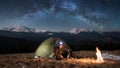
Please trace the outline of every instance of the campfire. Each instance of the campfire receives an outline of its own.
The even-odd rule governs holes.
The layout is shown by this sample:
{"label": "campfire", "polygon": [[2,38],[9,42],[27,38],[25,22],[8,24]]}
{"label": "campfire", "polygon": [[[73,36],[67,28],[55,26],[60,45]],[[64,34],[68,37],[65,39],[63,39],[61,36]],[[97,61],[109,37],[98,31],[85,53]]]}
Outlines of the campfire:
{"label": "campfire", "polygon": [[97,58],[96,62],[100,63],[104,62],[103,58],[101,54],[101,52],[97,46],[96,48],[96,54]]}

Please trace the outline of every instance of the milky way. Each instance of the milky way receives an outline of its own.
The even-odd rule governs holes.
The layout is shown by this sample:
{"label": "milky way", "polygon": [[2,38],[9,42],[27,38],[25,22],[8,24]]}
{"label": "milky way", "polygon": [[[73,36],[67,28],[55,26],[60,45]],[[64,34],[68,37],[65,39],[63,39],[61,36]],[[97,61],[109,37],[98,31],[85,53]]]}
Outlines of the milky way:
{"label": "milky way", "polygon": [[67,31],[73,28],[76,28],[81,29],[81,28],[94,30],[99,31],[119,31],[120,29],[120,8],[120,0],[5,0],[3,1],[4,0],[0,1],[0,26],[1,28],[6,27],[14,27],[20,25],[31,27],[33,28],[44,29],[52,31]]}

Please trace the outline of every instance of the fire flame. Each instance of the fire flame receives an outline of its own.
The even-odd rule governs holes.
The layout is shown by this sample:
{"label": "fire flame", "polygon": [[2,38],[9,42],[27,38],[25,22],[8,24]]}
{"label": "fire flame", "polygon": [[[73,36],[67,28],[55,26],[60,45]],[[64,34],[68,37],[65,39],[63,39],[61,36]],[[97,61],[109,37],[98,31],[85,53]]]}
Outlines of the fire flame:
{"label": "fire flame", "polygon": [[101,52],[97,46],[96,48],[96,54],[97,58],[96,62],[100,63],[104,62],[103,58],[101,54]]}

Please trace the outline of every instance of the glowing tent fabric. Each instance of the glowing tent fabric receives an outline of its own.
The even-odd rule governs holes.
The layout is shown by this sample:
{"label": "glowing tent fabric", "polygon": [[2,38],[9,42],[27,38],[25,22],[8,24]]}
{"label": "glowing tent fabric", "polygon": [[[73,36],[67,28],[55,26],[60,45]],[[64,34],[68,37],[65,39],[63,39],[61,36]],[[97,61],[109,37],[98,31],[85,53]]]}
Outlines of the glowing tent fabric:
{"label": "glowing tent fabric", "polygon": [[[56,37],[52,37],[50,38],[49,38],[41,43],[41,45],[37,48],[35,52],[35,56],[46,58],[49,58],[54,59],[54,52],[56,45],[56,43],[60,40],[62,40]],[[66,47],[70,49],[66,44],[64,41],[64,47]]]}

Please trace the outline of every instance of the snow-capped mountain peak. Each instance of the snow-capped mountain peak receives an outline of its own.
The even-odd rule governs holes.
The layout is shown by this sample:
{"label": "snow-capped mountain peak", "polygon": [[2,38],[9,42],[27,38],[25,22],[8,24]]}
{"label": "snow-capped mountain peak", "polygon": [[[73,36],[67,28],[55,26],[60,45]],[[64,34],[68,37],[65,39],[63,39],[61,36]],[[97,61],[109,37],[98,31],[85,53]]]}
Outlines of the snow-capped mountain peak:
{"label": "snow-capped mountain peak", "polygon": [[20,32],[33,32],[37,33],[42,32],[46,32],[46,30],[37,29],[31,28],[24,26],[19,26],[12,28],[8,28],[6,27],[1,30],[3,30],[7,31]]}
{"label": "snow-capped mountain peak", "polygon": [[25,26],[16,26],[18,27],[10,28],[10,31],[19,32],[32,32],[36,30],[33,28],[29,28]]}
{"label": "snow-capped mountain peak", "polygon": [[38,29],[36,29],[35,32],[37,33],[42,32],[46,32],[46,30]]}
{"label": "snow-capped mountain peak", "polygon": [[77,34],[81,32],[92,32],[92,30],[84,29],[83,28],[81,29],[74,28],[70,30],[70,33]]}

